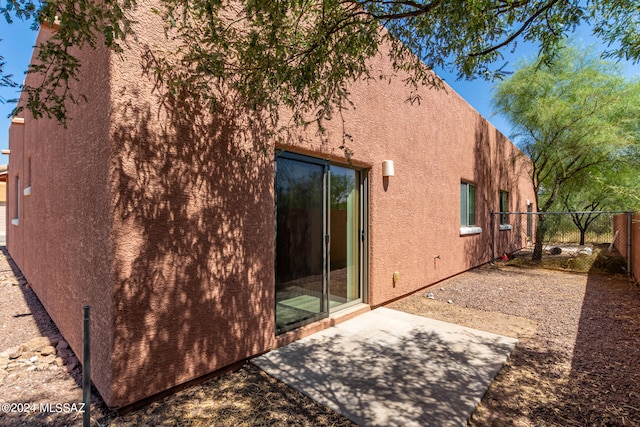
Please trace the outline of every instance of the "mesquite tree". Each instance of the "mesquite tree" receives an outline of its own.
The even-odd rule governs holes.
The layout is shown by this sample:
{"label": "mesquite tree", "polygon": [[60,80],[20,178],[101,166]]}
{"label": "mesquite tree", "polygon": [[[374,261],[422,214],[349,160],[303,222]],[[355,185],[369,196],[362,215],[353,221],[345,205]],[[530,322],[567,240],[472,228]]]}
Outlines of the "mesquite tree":
{"label": "mesquite tree", "polygon": [[131,38],[137,14],[153,12],[164,20],[167,38],[179,42],[179,48],[164,52],[151,52],[156,74],[170,90],[180,86],[198,91],[201,101],[216,109],[223,91],[232,91],[236,102],[244,107],[248,116],[277,122],[281,107],[289,108],[300,123],[312,114],[320,121],[338,112],[348,101],[348,84],[354,80],[381,77],[367,60],[385,50],[396,71],[408,71],[410,85],[439,85],[439,79],[429,70],[436,66],[457,72],[463,78],[483,77],[489,79],[503,76],[502,52],[515,49],[518,40],[537,43],[544,58],[550,59],[556,56],[564,38],[583,22],[588,22],[596,35],[612,47],[606,54],[635,61],[640,59],[639,17],[635,0],[595,0],[585,3],[578,0],[526,0],[522,1],[480,0],[464,1],[408,0],[155,0],[151,1],[119,0],[92,1],[88,0],[6,0],[0,3],[0,12],[9,23],[14,19],[32,20],[34,26],[60,24],[55,36],[37,48],[39,58],[29,71],[43,74],[42,86],[23,88],[25,107],[36,117],[50,117],[63,123],[68,119],[66,106],[91,94],[77,94],[71,89],[82,65],[73,54],[73,47],[92,48],[102,42],[116,52],[126,49],[127,37]]}
{"label": "mesquite tree", "polygon": [[[563,193],[568,201],[575,201],[574,195],[594,193],[598,184],[595,180],[585,179],[590,175],[609,176],[608,183],[613,189],[618,166],[636,160],[640,141],[639,123],[640,113],[640,82],[626,80],[615,64],[599,59],[588,50],[566,47],[552,62],[542,63],[538,59],[524,65],[508,79],[498,85],[494,98],[494,104],[498,111],[507,116],[515,129],[518,145],[531,160],[531,179],[535,192],[538,212],[547,212],[558,203]],[[547,229],[544,215],[539,215],[533,259],[540,261],[542,254],[542,244]]]}

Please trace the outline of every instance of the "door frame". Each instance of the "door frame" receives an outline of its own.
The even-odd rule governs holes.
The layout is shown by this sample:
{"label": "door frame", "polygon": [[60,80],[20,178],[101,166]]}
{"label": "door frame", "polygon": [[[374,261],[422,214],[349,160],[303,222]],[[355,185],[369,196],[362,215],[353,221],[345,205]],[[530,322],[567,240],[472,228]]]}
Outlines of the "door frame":
{"label": "door frame", "polygon": [[[277,177],[277,159],[281,158],[324,166],[322,185],[323,235],[322,265],[323,267],[321,313],[298,322],[277,329],[277,310],[274,310],[274,321],[276,325],[276,335],[281,334],[328,317],[329,315],[354,305],[368,302],[368,174],[368,170],[332,162],[328,160],[283,150],[276,150],[274,161],[274,272],[277,267],[277,239],[278,203],[275,188]],[[358,184],[359,196],[359,245],[357,265],[359,270],[358,279],[360,298],[340,305],[332,309],[329,304],[330,286],[330,208],[329,201],[330,193],[330,170],[331,164],[342,167],[352,169],[358,172],[359,180]],[[274,273],[274,290],[276,286],[276,277]],[[277,303],[274,294],[274,303]]]}

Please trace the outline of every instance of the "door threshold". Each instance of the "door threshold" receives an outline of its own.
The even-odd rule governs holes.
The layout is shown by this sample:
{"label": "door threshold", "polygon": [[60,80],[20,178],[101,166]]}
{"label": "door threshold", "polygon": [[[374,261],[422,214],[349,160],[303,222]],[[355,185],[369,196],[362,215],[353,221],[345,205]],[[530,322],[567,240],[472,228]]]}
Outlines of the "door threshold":
{"label": "door threshold", "polygon": [[370,305],[361,303],[333,312],[328,317],[282,334],[276,337],[276,348],[283,346],[320,331],[339,324],[371,310]]}

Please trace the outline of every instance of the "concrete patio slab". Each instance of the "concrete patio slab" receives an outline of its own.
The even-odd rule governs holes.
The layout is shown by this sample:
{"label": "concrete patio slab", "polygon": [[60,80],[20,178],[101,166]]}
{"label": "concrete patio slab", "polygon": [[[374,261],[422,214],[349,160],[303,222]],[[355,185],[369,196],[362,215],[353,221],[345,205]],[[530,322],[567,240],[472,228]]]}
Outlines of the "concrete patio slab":
{"label": "concrete patio slab", "polygon": [[518,340],[385,308],[379,308],[253,359],[253,363],[271,375],[362,426],[464,426],[491,383],[515,347]]}

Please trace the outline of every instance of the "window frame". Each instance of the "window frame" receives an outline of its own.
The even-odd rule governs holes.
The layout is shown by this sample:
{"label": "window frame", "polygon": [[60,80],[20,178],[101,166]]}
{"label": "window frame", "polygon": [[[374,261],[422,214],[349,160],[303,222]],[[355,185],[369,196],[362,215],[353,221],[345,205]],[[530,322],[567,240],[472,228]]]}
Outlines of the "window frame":
{"label": "window frame", "polygon": [[482,228],[478,226],[477,211],[477,186],[475,183],[467,181],[460,181],[460,235],[477,234],[482,232]]}

